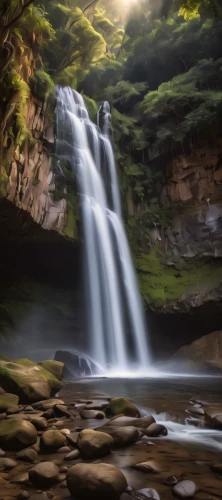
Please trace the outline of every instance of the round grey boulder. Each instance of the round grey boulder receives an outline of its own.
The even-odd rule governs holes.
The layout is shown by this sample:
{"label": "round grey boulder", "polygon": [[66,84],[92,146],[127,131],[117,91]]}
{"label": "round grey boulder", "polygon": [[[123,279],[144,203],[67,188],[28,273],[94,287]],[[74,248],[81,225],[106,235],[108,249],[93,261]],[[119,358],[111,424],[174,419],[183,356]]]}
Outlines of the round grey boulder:
{"label": "round grey boulder", "polygon": [[82,463],[70,468],[67,474],[67,485],[71,495],[76,496],[81,500],[119,500],[121,494],[123,493],[127,486],[127,482],[125,477],[121,471],[112,465],[102,463],[98,464],[88,464]]}
{"label": "round grey boulder", "polygon": [[175,495],[181,498],[193,498],[198,489],[196,485],[193,481],[188,480],[184,480],[179,482],[174,486],[173,491]]}
{"label": "round grey boulder", "polygon": [[55,463],[51,462],[41,462],[31,469],[29,471],[29,479],[33,484],[39,488],[43,488],[51,486],[57,479],[59,475],[59,469]]}

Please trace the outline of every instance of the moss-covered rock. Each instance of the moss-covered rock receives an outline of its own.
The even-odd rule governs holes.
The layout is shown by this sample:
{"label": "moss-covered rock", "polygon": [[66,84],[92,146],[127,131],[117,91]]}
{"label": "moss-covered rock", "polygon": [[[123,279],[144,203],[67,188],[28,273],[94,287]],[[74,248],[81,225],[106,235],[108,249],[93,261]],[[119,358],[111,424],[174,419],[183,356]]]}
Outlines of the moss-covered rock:
{"label": "moss-covered rock", "polygon": [[175,310],[186,312],[201,305],[211,299],[212,291],[216,294],[218,288],[218,300],[221,300],[220,292],[220,288],[222,280],[222,269],[220,263],[215,261],[197,258],[190,261],[172,262],[160,250],[153,248],[148,254],[142,253],[135,258],[135,263],[139,278],[141,292],[145,301],[152,309],[172,312]]}
{"label": "moss-covered rock", "polygon": [[9,408],[15,407],[17,406],[19,401],[19,397],[17,395],[5,393],[0,395],[0,413],[5,411]]}
{"label": "moss-covered rock", "polygon": [[131,402],[124,398],[112,398],[109,403],[109,404],[105,410],[105,413],[108,418],[116,416],[122,414],[126,416],[133,417],[140,417],[140,413],[138,409]]}
{"label": "moss-covered rock", "polygon": [[41,362],[38,364],[44,368],[44,369],[48,371],[52,374],[59,380],[63,379],[62,378],[64,366],[64,363],[60,362],[61,361],[49,360],[45,360]]}
{"label": "moss-covered rock", "polygon": [[50,398],[50,396],[55,394],[62,386],[62,384],[53,374],[46,370],[41,366],[27,359],[23,358],[14,362],[0,361],[0,385],[6,390],[14,393],[18,395],[21,402],[26,403],[30,403],[41,400]]}
{"label": "moss-covered rock", "polygon": [[3,354],[1,352],[0,355],[0,361],[10,361],[10,358],[9,358]]}
{"label": "moss-covered rock", "polygon": [[3,449],[8,450],[20,450],[28,447],[36,443],[37,439],[37,432],[34,426],[29,422],[25,420],[19,419],[14,419],[12,420],[8,420],[0,421],[0,445]]}

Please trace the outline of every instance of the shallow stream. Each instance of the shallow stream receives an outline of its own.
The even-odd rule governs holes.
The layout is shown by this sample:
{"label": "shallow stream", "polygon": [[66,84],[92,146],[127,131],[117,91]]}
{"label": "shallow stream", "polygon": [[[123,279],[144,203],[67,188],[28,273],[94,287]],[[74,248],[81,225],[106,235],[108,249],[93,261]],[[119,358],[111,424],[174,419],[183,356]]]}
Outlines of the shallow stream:
{"label": "shallow stream", "polygon": [[[193,406],[191,400],[201,400],[205,406],[217,406],[222,408],[222,400],[221,379],[212,377],[166,377],[164,378],[134,379],[97,379],[93,378],[78,380],[68,385],[62,390],[61,395],[66,401],[73,398],[94,400],[112,396],[125,397],[134,402],[144,416],[149,412],[154,415],[157,421],[162,423],[168,428],[168,436],[154,439],[143,438],[132,447],[112,452],[110,456],[105,457],[104,462],[111,463],[122,469],[132,487],[138,488],[149,487],[156,489],[163,499],[172,499],[172,489],[164,484],[165,478],[174,475],[184,479],[192,479],[198,484],[199,490],[195,498],[200,499],[212,499],[222,498],[222,476],[212,472],[211,465],[222,461],[222,431],[197,427],[193,425],[188,424],[187,420],[193,417],[186,411]],[[134,464],[149,460],[154,460],[165,470],[157,474],[149,473],[144,473],[133,468]],[[94,427],[98,426],[98,421],[91,421],[90,426]]]}

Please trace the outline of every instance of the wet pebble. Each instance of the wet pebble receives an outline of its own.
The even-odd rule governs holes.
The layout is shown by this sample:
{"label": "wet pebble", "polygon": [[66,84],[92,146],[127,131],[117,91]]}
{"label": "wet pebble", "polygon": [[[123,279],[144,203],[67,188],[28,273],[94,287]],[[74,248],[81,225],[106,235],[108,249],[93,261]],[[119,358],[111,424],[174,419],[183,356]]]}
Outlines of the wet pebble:
{"label": "wet pebble", "polygon": [[80,453],[79,450],[76,449],[72,451],[66,455],[65,460],[67,461],[77,459],[80,457]]}
{"label": "wet pebble", "polygon": [[11,479],[11,482],[17,484],[26,484],[30,481],[29,480],[28,472],[23,472],[15,476]]}
{"label": "wet pebble", "polygon": [[197,490],[198,489],[196,485],[193,481],[188,480],[184,480],[179,482],[174,486],[173,491],[175,495],[181,498],[190,498],[194,497]]}
{"label": "wet pebble", "polygon": [[14,460],[9,458],[5,458],[4,457],[0,458],[0,470],[10,470],[16,467],[17,466],[17,462]]}
{"label": "wet pebble", "polygon": [[203,408],[199,407],[191,406],[193,407],[191,407],[186,410],[187,412],[192,414],[194,415],[203,416],[204,414],[205,413]]}
{"label": "wet pebble", "polygon": [[175,476],[171,476],[169,477],[163,481],[164,484],[168,486],[172,486],[176,485],[178,481],[177,480]]}
{"label": "wet pebble", "polygon": [[16,457],[21,460],[32,463],[36,461],[37,459],[37,452],[32,448],[29,448],[22,450],[16,454]]}
{"label": "wet pebble", "polygon": [[19,494],[18,499],[19,500],[25,500],[29,498],[30,496],[30,492],[26,490],[24,490]]}

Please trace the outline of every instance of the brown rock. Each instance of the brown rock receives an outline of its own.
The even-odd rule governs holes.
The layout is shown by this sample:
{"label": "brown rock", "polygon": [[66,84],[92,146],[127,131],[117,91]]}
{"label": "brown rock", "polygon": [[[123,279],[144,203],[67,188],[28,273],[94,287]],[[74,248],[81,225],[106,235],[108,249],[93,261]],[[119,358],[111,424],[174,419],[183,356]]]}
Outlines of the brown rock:
{"label": "brown rock", "polygon": [[66,461],[78,459],[80,457],[80,453],[78,449],[74,449],[76,450],[73,450],[69,453],[66,455],[65,459]]}
{"label": "brown rock", "polygon": [[41,436],[40,443],[40,447],[42,451],[55,451],[62,447],[66,445],[66,436],[59,431],[57,430],[48,430]]}
{"label": "brown rock", "polygon": [[142,434],[136,427],[129,426],[123,427],[107,426],[105,425],[94,430],[104,432],[110,435],[114,440],[114,447],[117,448],[131,445],[138,441],[141,438]]}
{"label": "brown rock", "polygon": [[37,465],[31,469],[29,471],[29,478],[30,480],[35,486],[40,487],[44,487],[42,488],[48,487],[55,483],[59,475],[59,468],[52,462],[42,462]]}
{"label": "brown rock", "polygon": [[143,471],[141,472],[146,472],[159,473],[165,470],[166,470],[166,468],[162,466],[157,462],[156,461],[148,460],[150,461],[143,462],[135,465],[134,467],[137,469]]}
{"label": "brown rock", "polygon": [[22,450],[16,454],[16,457],[21,460],[32,463],[36,461],[38,456],[36,451],[35,450],[31,448],[27,448],[27,449]]}
{"label": "brown rock", "polygon": [[15,460],[8,458],[0,458],[0,469],[1,471],[6,470],[10,470],[16,467],[17,466],[17,462]]}
{"label": "brown rock", "polygon": [[48,422],[46,418],[42,417],[38,417],[34,418],[31,422],[35,427],[38,430],[46,430],[48,426]]}
{"label": "brown rock", "polygon": [[161,425],[162,424],[152,423],[148,428],[143,430],[144,434],[149,437],[157,437],[162,435],[166,436],[168,433],[168,432],[165,426]]}
{"label": "brown rock", "polygon": [[123,416],[117,417],[108,421],[105,425],[110,426],[118,426],[122,427],[131,426],[142,429],[146,429],[148,427],[153,423],[155,423],[155,420],[152,415],[150,415],[143,417],[139,418],[127,417]]}
{"label": "brown rock", "polygon": [[70,468],[67,474],[67,484],[70,492],[73,496],[77,495],[80,500],[119,500],[120,495],[127,488],[127,482],[122,472],[112,465],[102,463],[98,464],[86,464],[82,463]]}
{"label": "brown rock", "polygon": [[140,417],[140,413],[138,409],[137,409],[135,405],[125,398],[116,398],[116,397],[110,399],[109,404],[105,409],[105,413],[108,418],[111,417],[122,414],[126,416],[135,417]]}
{"label": "brown rock", "polygon": [[98,458],[102,457],[110,452],[114,445],[114,441],[111,436],[102,432],[98,432],[90,429],[86,429],[81,431],[78,438],[77,446],[80,451],[81,455],[85,458],[93,459],[94,458]]}
{"label": "brown rock", "polygon": [[0,444],[4,449],[9,450],[20,450],[32,445],[36,443],[37,439],[37,432],[35,428],[31,423],[21,419],[15,419],[10,421],[0,421]]}
{"label": "brown rock", "polygon": [[105,413],[101,411],[91,410],[84,409],[80,411],[80,417],[83,419],[104,419],[105,417]]}

